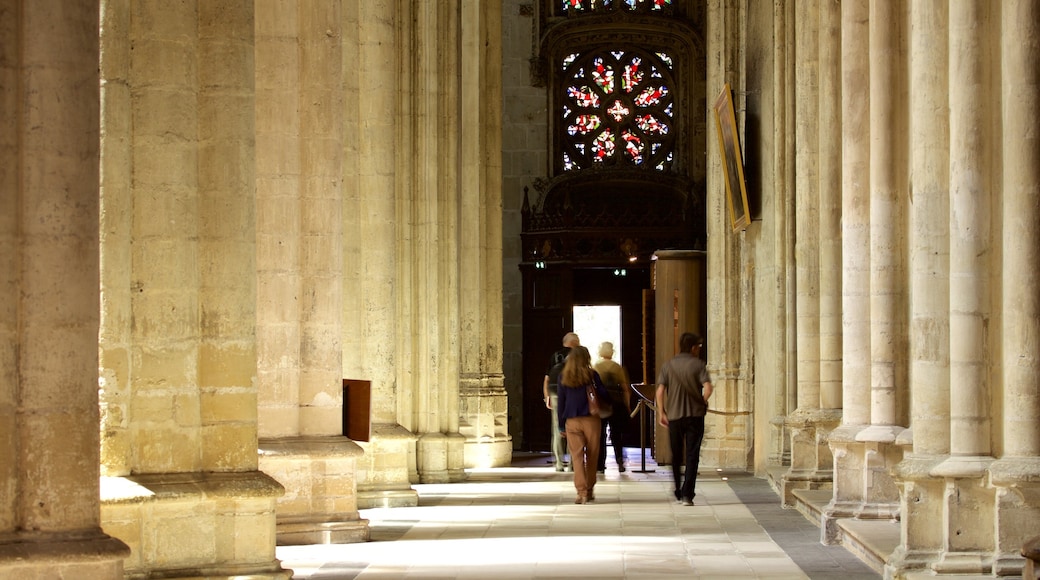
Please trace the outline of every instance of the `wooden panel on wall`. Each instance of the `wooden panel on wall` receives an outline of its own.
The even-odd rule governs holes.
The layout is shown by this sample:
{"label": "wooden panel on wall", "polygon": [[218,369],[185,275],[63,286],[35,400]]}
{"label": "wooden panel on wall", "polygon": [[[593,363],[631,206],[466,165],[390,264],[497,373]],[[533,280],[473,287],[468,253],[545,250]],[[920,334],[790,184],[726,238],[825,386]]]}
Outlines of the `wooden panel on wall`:
{"label": "wooden panel on wall", "polygon": [[361,380],[343,379],[343,434],[352,440],[366,442],[370,440],[371,430],[371,381]]}

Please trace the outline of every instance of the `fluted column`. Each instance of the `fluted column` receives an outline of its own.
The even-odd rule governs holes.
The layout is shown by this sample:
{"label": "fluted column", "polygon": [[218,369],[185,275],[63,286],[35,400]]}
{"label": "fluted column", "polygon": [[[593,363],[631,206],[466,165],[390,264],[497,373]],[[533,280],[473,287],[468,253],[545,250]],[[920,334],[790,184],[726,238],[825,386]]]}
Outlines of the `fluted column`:
{"label": "fluted column", "polygon": [[0,2],[0,75],[4,104],[0,109],[0,345],[0,502],[0,578],[122,578],[127,546],[103,533],[99,516],[99,449],[97,371],[98,300],[99,166],[98,3],[49,0],[29,3],[6,0]]}

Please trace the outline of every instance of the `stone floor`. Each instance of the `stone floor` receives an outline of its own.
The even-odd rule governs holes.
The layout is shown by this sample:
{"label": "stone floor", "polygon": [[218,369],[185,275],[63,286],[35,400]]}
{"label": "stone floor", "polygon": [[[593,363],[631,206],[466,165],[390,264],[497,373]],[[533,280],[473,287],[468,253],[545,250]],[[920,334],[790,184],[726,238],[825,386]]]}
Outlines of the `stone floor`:
{"label": "stone floor", "polygon": [[873,580],[881,577],[842,547],[821,545],[818,528],[796,510],[782,509],[768,482],[745,473],[701,470],[694,507],[675,503],[670,468],[640,457],[639,449],[628,449],[628,471],[621,474],[611,460],[595,489],[596,501],[576,506],[571,473],[555,473],[547,454],[518,454],[511,468],[468,470],[469,479],[464,483],[415,485],[420,498],[418,507],[366,509],[360,515],[370,521],[372,542],[358,544],[279,547],[276,552],[284,567],[294,569],[294,578],[311,580],[382,579],[558,579],[582,577],[602,579],[757,578],[831,580]]}

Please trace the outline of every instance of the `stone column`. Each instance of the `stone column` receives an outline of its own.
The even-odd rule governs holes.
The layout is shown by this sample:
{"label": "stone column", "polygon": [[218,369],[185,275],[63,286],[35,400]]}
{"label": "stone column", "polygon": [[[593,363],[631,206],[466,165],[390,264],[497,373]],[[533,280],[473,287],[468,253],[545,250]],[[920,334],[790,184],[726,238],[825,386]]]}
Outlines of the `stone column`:
{"label": "stone column", "polygon": [[989,128],[1000,122],[1000,116],[986,105],[997,92],[990,89],[989,44],[996,33],[988,2],[971,0],[949,4],[950,216],[950,295],[949,312],[951,385],[950,390],[950,457],[932,470],[931,475],[945,479],[943,543],[939,558],[931,567],[939,573],[987,573],[991,566],[985,547],[992,544],[993,519],[978,516],[992,508],[993,495],[985,486],[985,473],[992,459],[990,392],[990,346],[996,335],[989,335],[993,316],[990,304],[991,257],[994,249],[991,234],[991,204],[1000,204],[991,152],[996,143]]}
{"label": "stone column", "polygon": [[258,161],[257,190],[258,285],[257,318],[260,425],[260,467],[285,487],[288,493],[278,502],[277,540],[281,544],[343,543],[368,540],[368,523],[358,517],[355,472],[361,448],[343,435],[343,378],[341,348],[343,317],[343,219],[344,78],[350,65],[344,61],[344,19],[339,1],[319,6],[266,3],[257,3],[256,78],[258,101],[256,110]]}
{"label": "stone column", "polygon": [[460,96],[461,110],[468,112],[461,123],[461,176],[459,194],[461,198],[459,287],[460,321],[462,332],[459,337],[460,371],[458,431],[465,437],[464,467],[508,466],[512,458],[512,444],[508,429],[508,405],[502,368],[503,363],[502,198],[502,8],[500,0],[484,2],[463,2],[460,9],[462,23],[460,57],[461,79]]}
{"label": "stone column", "polygon": [[382,3],[343,2],[341,9],[344,15],[344,72],[346,132],[344,136],[343,241],[344,250],[342,355],[345,378],[371,381],[371,439],[358,444],[366,451],[357,463],[358,508],[416,505],[419,497],[410,485],[416,480],[415,434],[398,423],[402,361],[397,326],[402,315],[399,304],[404,287],[399,270],[408,266],[400,257],[399,229],[405,228],[397,214],[398,203],[407,195],[404,184],[408,174],[399,160],[408,157],[403,151],[408,124],[403,120],[409,100],[400,68],[413,57],[406,44],[408,15],[413,3],[403,1]]}
{"label": "stone column", "polygon": [[908,154],[907,134],[908,90],[904,65],[908,9],[904,2],[881,0],[870,4],[869,20],[870,92],[870,225],[870,309],[870,426],[856,434],[856,441],[864,443],[864,504],[857,513],[859,517],[888,519],[898,511],[898,493],[889,471],[901,460],[902,452],[897,436],[905,429],[908,385],[906,304],[908,281],[906,263],[907,232],[905,228],[908,180],[906,159]]}
{"label": "stone column", "polygon": [[1040,127],[1036,115],[1040,102],[1040,70],[1035,64],[1040,61],[1040,4],[1027,0],[1015,0],[1002,3],[1000,32],[1001,78],[1001,100],[1004,111],[1002,152],[1003,226],[1003,247],[1001,317],[1004,327],[1001,340],[1003,389],[1001,457],[990,466],[990,480],[997,488],[996,552],[995,573],[1009,575],[1021,568],[1020,552],[1030,538],[1036,555],[1035,523],[1040,517],[1040,414],[1040,296],[1040,208]]}
{"label": "stone column", "polygon": [[[795,36],[797,60],[795,71],[795,153],[796,157],[795,234],[797,349],[797,409],[787,420],[791,435],[791,468],[783,477],[781,494],[784,505],[793,505],[794,491],[831,488],[833,473],[833,460],[826,442],[827,434],[838,425],[840,401],[835,392],[840,384],[840,373],[834,372],[840,362],[840,330],[835,323],[840,321],[836,300],[840,295],[840,250],[837,246],[840,208],[835,202],[840,178],[840,149],[836,145],[841,123],[838,105],[838,5],[810,1],[795,3]],[[832,408],[822,407],[821,380],[825,373],[828,378],[826,401]],[[822,260],[828,261],[826,273],[822,268]],[[826,310],[826,320],[820,315]]]}
{"label": "stone column", "polygon": [[399,279],[402,287],[399,343],[403,367],[398,386],[401,403],[398,422],[418,436],[416,453],[419,482],[440,483],[462,478],[462,439],[457,432],[460,355],[456,342],[460,329],[458,264],[460,259],[458,213],[460,209],[458,163],[462,160],[457,147],[462,130],[457,116],[459,92],[457,83],[446,80],[459,78],[459,53],[455,46],[459,29],[457,2],[414,4],[407,22],[410,55],[403,72],[411,86],[407,144],[401,164],[407,183],[398,211],[403,227],[400,232],[402,266]]}
{"label": "stone column", "polygon": [[[727,415],[708,414],[702,453],[702,464],[725,466],[745,466],[750,429],[746,416],[737,413],[744,409],[746,369],[742,364],[748,343],[747,291],[743,283],[749,257],[744,250],[747,230],[735,233],[732,229],[726,199],[721,157],[717,146],[708,146],[707,151],[707,184],[706,207],[707,249],[707,309],[720,324],[711,324],[702,329],[684,328],[679,332],[688,330],[705,336],[707,355],[706,359],[715,389],[711,408],[731,413]],[[706,87],[710,87],[712,104],[727,82],[732,87],[735,110],[744,112],[744,72],[741,68],[739,42],[743,34],[741,5],[716,0],[708,3],[706,10],[706,45],[716,47],[716,57],[707,59]],[[710,143],[715,143],[717,127],[713,117],[709,123]],[[744,114],[737,114],[738,134],[744,135]]]}
{"label": "stone column", "polygon": [[949,342],[950,338],[949,317],[949,144],[948,17],[946,0],[915,0],[911,6],[910,66],[914,93],[910,103],[910,141],[911,171],[914,176],[910,214],[912,245],[910,249],[910,274],[913,291],[910,298],[910,370],[913,381],[911,412],[914,448],[897,467],[896,478],[900,491],[900,522],[902,543],[885,565],[890,570],[919,569],[936,557],[941,546],[944,483],[928,474],[949,453]]}
{"label": "stone column", "polygon": [[0,576],[7,578],[124,578],[123,560],[130,555],[126,544],[103,533],[99,513],[99,449],[97,376],[98,286],[98,240],[99,94],[97,70],[99,49],[97,2],[70,3],[47,0],[29,3],[4,0],[0,7],[0,75],[4,106],[0,108],[0,334],[0,499]]}
{"label": "stone column", "polygon": [[161,1],[129,2],[109,1],[102,15],[102,82],[106,92],[102,122],[103,235],[101,241],[102,324],[100,331],[103,448],[102,519],[106,529],[132,547],[124,566],[128,575],[167,573],[184,577],[217,578],[239,574],[262,578],[287,578],[274,555],[275,502],[284,488],[257,469],[256,447],[255,238],[253,194],[253,8],[190,2],[173,6]]}
{"label": "stone column", "polygon": [[[796,332],[797,325],[793,321],[796,311],[790,297],[794,295],[794,220],[794,157],[791,146],[794,120],[793,73],[794,66],[793,3],[777,1],[772,8],[772,44],[774,48],[772,71],[773,132],[771,136],[773,144],[772,166],[774,199],[769,220],[772,224],[773,242],[764,252],[772,254],[766,259],[776,267],[772,285],[767,288],[759,287],[776,305],[767,324],[775,328],[771,335],[754,333],[766,348],[756,347],[757,352],[772,350],[775,367],[771,386],[772,396],[762,396],[763,377],[756,376],[754,430],[756,448],[768,448],[768,453],[756,453],[755,473],[761,473],[763,466],[773,469],[790,463],[790,440],[786,418],[797,406],[789,400],[796,397],[796,389],[789,388],[797,379],[796,362],[789,352],[796,342],[791,338]],[[763,237],[768,236],[769,223],[763,223]],[[763,173],[763,184],[769,182]],[[768,109],[763,98],[763,111]]]}
{"label": "stone column", "polygon": [[830,544],[840,541],[840,533],[835,524],[841,518],[854,517],[862,508],[868,486],[864,467],[866,447],[855,438],[870,423],[870,207],[870,113],[869,0],[852,0],[841,3],[841,52],[842,196],[841,231],[842,253],[841,293],[842,301],[842,423],[829,434],[828,441],[834,460],[833,494],[821,517],[822,542]]}

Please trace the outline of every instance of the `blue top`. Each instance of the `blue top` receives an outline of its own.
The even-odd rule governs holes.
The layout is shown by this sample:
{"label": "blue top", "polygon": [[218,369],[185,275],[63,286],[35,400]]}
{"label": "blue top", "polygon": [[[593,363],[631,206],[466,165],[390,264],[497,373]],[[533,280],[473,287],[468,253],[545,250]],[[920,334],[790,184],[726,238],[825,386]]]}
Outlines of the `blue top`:
{"label": "blue top", "polygon": [[[560,432],[565,432],[566,419],[574,417],[590,416],[590,411],[585,386],[573,387],[561,383],[558,392],[558,406],[559,428]],[[609,405],[611,399],[598,373],[593,370],[593,381],[597,393],[605,404]]]}

